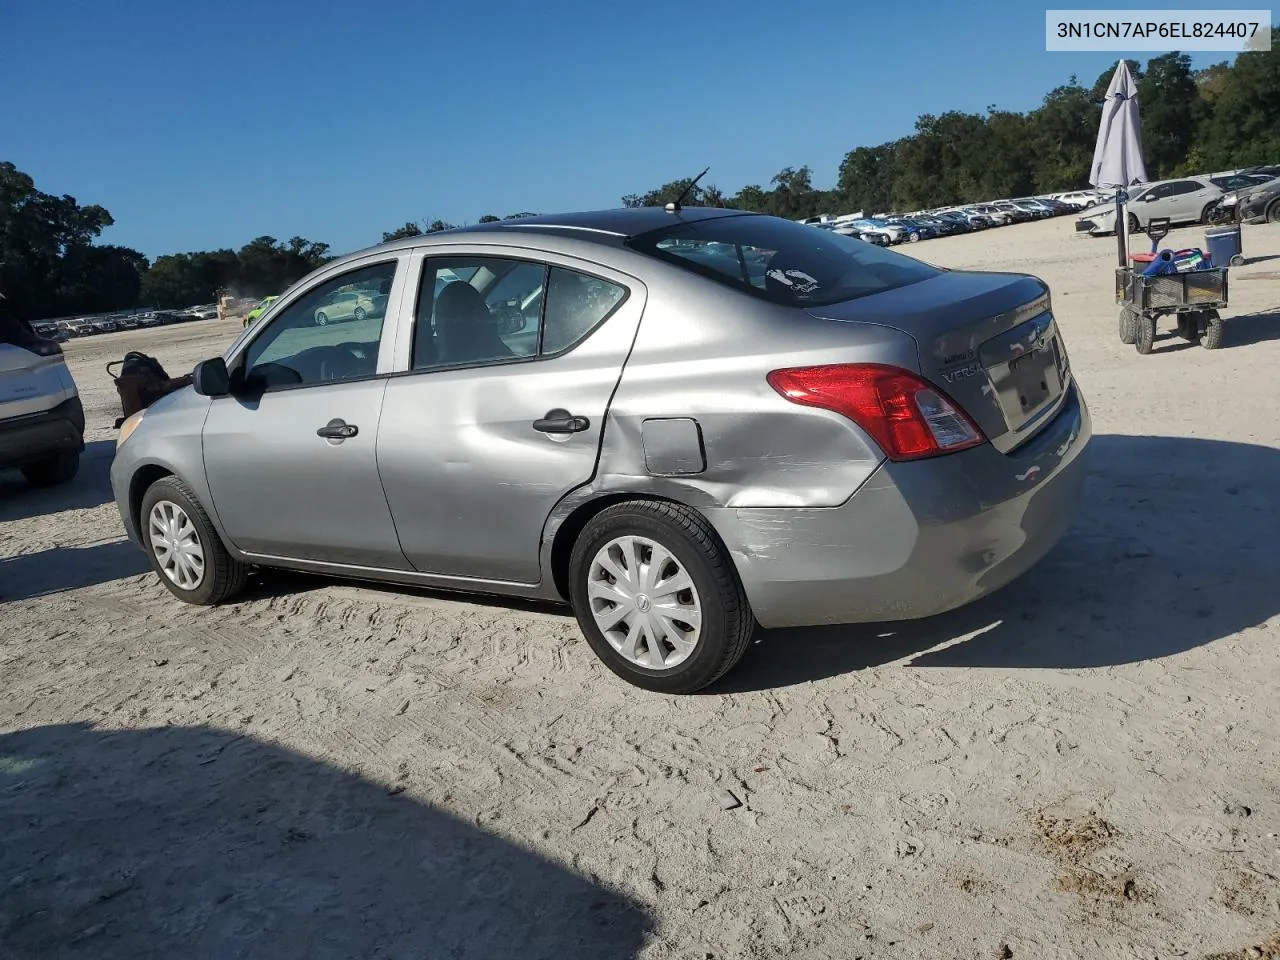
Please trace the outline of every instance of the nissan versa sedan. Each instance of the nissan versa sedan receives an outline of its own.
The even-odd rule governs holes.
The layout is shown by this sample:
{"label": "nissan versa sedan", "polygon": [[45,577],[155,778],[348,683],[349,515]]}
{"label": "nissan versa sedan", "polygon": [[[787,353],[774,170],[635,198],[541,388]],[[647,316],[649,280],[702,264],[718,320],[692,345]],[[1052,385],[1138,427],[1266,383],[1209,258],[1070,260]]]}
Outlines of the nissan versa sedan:
{"label": "nissan versa sedan", "polygon": [[[568,602],[594,652],[619,676],[651,691],[690,692],[715,681],[737,663],[757,629],[919,618],[964,605],[1025,573],[1062,537],[1080,501],[1091,428],[1043,282],[1029,275],[942,270],[864,242],[782,219],[723,209],[642,208],[513,220],[399,240],[328,263],[293,288],[224,352],[196,366],[193,385],[168,395],[123,424],[110,477],[123,523],[169,591],[192,604],[215,604],[236,595],[252,568],[283,568],[445,589]],[[386,310],[341,325],[316,326],[313,314],[338,289],[386,289]]]}

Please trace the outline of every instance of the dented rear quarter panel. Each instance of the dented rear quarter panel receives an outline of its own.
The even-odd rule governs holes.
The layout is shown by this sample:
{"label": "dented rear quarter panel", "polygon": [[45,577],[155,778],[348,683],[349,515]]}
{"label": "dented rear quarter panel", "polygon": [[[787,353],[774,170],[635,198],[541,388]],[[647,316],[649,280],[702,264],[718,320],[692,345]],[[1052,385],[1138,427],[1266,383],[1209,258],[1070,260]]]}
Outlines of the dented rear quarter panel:
{"label": "dented rear quarter panel", "polygon": [[[894,363],[918,370],[916,345],[909,336],[878,324],[837,324],[811,317],[802,310],[761,303],[745,295],[678,274],[652,285],[637,337],[609,410],[597,477],[599,488],[606,491],[642,489],[699,507],[819,507],[839,505],[849,498],[883,460],[883,453],[855,423],[835,413],[792,403],[775,392],[765,379],[771,370],[791,366],[868,361]],[[706,468],[696,473],[657,477],[647,468],[643,435],[646,421],[692,417],[700,431]]]}

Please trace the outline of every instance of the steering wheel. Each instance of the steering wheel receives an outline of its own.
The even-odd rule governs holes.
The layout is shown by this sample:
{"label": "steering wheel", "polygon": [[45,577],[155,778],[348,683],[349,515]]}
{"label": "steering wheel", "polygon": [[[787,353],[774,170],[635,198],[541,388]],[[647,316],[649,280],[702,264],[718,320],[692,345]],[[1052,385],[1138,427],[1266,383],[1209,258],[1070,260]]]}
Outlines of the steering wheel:
{"label": "steering wheel", "polygon": [[363,375],[364,361],[363,351],[355,343],[344,343],[328,347],[319,357],[319,376],[321,380],[328,381],[343,379]]}

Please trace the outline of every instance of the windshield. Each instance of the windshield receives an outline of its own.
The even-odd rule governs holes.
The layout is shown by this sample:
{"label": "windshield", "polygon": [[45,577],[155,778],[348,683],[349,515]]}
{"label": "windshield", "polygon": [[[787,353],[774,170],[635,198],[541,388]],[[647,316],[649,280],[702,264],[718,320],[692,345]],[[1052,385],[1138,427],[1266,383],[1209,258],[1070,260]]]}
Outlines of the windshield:
{"label": "windshield", "polygon": [[743,215],[680,223],[631,238],[627,243],[633,250],[670,262],[772,302],[789,305],[824,305],[863,297],[919,282],[939,274],[940,270],[916,260],[855,239],[827,231],[817,231],[789,220],[759,215]]}

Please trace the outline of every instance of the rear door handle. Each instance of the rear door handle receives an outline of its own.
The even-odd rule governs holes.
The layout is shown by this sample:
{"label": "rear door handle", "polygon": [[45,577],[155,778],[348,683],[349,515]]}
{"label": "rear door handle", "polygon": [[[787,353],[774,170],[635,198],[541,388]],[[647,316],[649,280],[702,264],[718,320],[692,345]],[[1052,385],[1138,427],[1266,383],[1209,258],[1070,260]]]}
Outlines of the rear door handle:
{"label": "rear door handle", "polygon": [[590,421],[584,417],[571,415],[566,409],[556,408],[547,412],[544,417],[534,421],[532,425],[534,429],[540,432],[554,434],[568,434],[585,431],[590,428]]}
{"label": "rear door handle", "polygon": [[358,429],[356,425],[348,424],[339,418],[330,421],[326,426],[320,428],[316,431],[317,436],[327,439],[344,440],[358,435]]}

